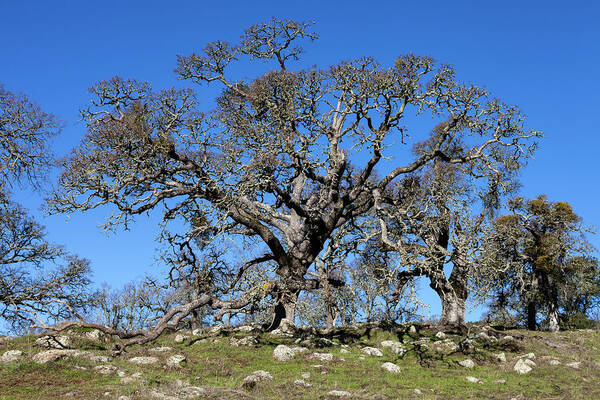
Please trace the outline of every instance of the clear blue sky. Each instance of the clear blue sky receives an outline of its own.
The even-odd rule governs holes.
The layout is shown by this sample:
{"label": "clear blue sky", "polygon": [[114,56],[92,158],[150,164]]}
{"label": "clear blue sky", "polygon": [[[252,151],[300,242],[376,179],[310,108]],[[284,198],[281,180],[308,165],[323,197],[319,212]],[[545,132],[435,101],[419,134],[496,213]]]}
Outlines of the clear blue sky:
{"label": "clear blue sky", "polygon": [[[524,197],[533,197],[545,192],[551,201],[569,201],[588,224],[599,227],[600,89],[600,4],[594,1],[427,1],[335,1],[172,1],[140,1],[0,1],[0,81],[10,90],[26,93],[46,110],[66,122],[66,128],[55,142],[58,154],[64,155],[83,138],[84,126],[79,120],[78,109],[89,101],[87,90],[95,81],[117,75],[150,81],[155,89],[178,84],[173,73],[176,54],[188,54],[217,39],[236,41],[245,27],[274,17],[315,21],[320,40],[306,46],[305,62],[323,67],[359,56],[373,56],[384,63],[391,63],[396,56],[410,52],[430,56],[454,66],[460,79],[485,86],[504,101],[519,105],[528,117],[528,126],[546,133],[539,149],[522,176]],[[96,282],[107,282],[114,286],[142,276],[149,268],[156,271],[153,221],[142,221],[128,231],[105,237],[97,227],[106,211],[75,215],[67,223],[64,216],[42,218],[52,240],[91,260]],[[23,193],[19,199],[41,218],[37,196]],[[439,314],[439,301],[429,292],[424,292],[424,299],[432,304],[432,314]],[[600,247],[600,238],[590,237],[596,247]]]}

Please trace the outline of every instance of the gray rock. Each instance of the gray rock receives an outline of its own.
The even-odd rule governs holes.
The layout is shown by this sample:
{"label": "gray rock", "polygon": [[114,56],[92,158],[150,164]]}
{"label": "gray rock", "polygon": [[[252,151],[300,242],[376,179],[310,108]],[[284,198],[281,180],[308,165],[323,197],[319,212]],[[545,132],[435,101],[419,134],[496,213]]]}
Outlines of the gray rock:
{"label": "gray rock", "polygon": [[332,390],[327,393],[328,396],[338,398],[351,398],[352,396],[352,394],[350,392],[338,390]]}
{"label": "gray rock", "polygon": [[246,333],[254,331],[255,329],[253,326],[249,325],[243,325],[236,328],[236,330],[240,332],[244,332]]}
{"label": "gray rock", "polygon": [[308,351],[308,348],[304,347],[296,346],[292,347],[291,346],[291,350],[295,353],[293,354],[300,354],[304,353]]}
{"label": "gray rock", "polygon": [[100,365],[93,368],[95,372],[101,375],[109,375],[114,373],[117,371],[117,367],[110,365]]}
{"label": "gray rock", "polygon": [[25,354],[20,350],[7,350],[0,358],[0,363],[6,363],[19,361],[23,356]]}
{"label": "gray rock", "polygon": [[459,361],[459,365],[463,366],[463,367],[471,369],[472,368],[474,368],[475,364],[471,359],[466,359],[460,362]]}
{"label": "gray rock", "polygon": [[501,362],[506,362],[506,356],[504,352],[502,352],[494,355],[497,360]]}
{"label": "gray rock", "polygon": [[524,354],[520,356],[519,357],[519,358],[534,359],[535,359],[535,354],[531,352],[529,353]]}
{"label": "gray rock", "polygon": [[[532,369],[532,366],[527,363],[524,359],[521,358],[517,360],[517,361],[513,368],[517,373],[521,374],[525,374],[529,373]],[[530,362],[531,360],[526,359]]]}
{"label": "gray rock", "polygon": [[435,337],[439,339],[445,339],[446,337],[445,333],[441,331],[440,331],[436,333]]}
{"label": "gray rock", "polygon": [[468,376],[464,378],[469,382],[473,383],[482,384],[483,382],[477,378],[476,377]]}
{"label": "gray rock", "polygon": [[412,325],[409,327],[408,334],[412,336],[417,335],[417,331],[414,325]]}
{"label": "gray rock", "polygon": [[407,350],[400,342],[396,341],[387,340],[381,342],[381,346],[384,348],[389,348],[389,349],[393,354],[397,354],[401,356],[405,354]]}
{"label": "gray rock", "polygon": [[313,353],[308,357],[313,360],[324,361],[333,361],[333,355],[330,353]]}
{"label": "gray rock", "polygon": [[581,362],[575,362],[577,361],[573,362],[572,362],[565,364],[567,366],[575,369],[579,369],[581,365]]}
{"label": "gray rock", "polygon": [[553,359],[549,361],[549,364],[554,366],[562,364],[561,363],[560,361],[556,359]]}
{"label": "gray rock", "polygon": [[444,339],[430,344],[432,351],[437,353],[447,355],[458,351],[460,346],[450,339]]}
{"label": "gray rock", "polygon": [[401,373],[401,370],[399,366],[395,364],[390,362],[387,362],[383,364],[382,363],[381,368],[388,372],[396,374]]}
{"label": "gray rock", "polygon": [[36,354],[32,356],[32,361],[44,364],[50,362],[56,361],[61,358],[66,357],[72,357],[90,355],[93,353],[66,349],[61,350],[57,349],[53,350],[49,350],[42,352]]}
{"label": "gray rock", "polygon": [[245,336],[247,337],[239,338],[240,339],[234,338],[230,339],[230,345],[237,347],[242,346],[254,346],[258,344],[258,340],[256,336]]}
{"label": "gray rock", "polygon": [[423,394],[422,393],[422,391],[420,389],[416,388],[412,391],[416,394],[419,395]]}
{"label": "gray rock", "polygon": [[303,373],[301,376],[302,379],[310,379],[311,375],[308,371],[307,373]]}
{"label": "gray rock", "polygon": [[167,360],[167,365],[171,367],[180,367],[182,362],[183,363],[187,361],[185,356],[180,354],[170,356]]}
{"label": "gray rock", "polygon": [[68,349],[72,346],[72,341],[71,337],[62,335],[58,336],[52,335],[46,335],[39,338],[35,340],[35,345],[49,349]]}
{"label": "gray rock", "polygon": [[165,352],[173,351],[174,349],[171,347],[165,346],[161,346],[163,347],[157,347],[149,349],[150,352],[162,353]]}
{"label": "gray rock", "polygon": [[111,360],[111,358],[107,356],[95,355],[92,354],[87,356],[92,362],[103,362],[101,363],[110,362]]}
{"label": "gray rock", "polygon": [[251,389],[255,387],[258,383],[267,380],[272,380],[273,378],[269,372],[261,370],[258,370],[249,375],[244,378],[242,385],[244,388]]}
{"label": "gray rock", "polygon": [[279,345],[274,349],[273,354],[273,358],[277,361],[283,362],[286,361],[292,360],[295,356],[296,353],[289,347],[285,345]]}
{"label": "gray rock", "polygon": [[174,342],[178,344],[184,343],[187,338],[188,340],[188,336],[180,334],[177,334],[174,339]]}
{"label": "gray rock", "polygon": [[93,329],[93,330],[82,333],[84,337],[90,340],[98,341],[102,341],[106,338],[105,337],[104,333],[97,329]]}
{"label": "gray rock", "polygon": [[312,386],[312,385],[308,383],[301,379],[297,379],[294,381],[294,385],[303,387],[308,388]]}
{"label": "gray rock", "polygon": [[142,356],[140,357],[134,357],[129,359],[128,361],[135,364],[141,365],[154,364],[158,362],[159,360],[158,358],[150,356]]}
{"label": "gray rock", "polygon": [[345,354],[349,354],[350,352],[350,351],[344,348],[342,348],[341,350],[340,348],[340,353]]}
{"label": "gray rock", "polygon": [[369,346],[362,348],[361,351],[363,354],[371,356],[382,357],[383,355],[383,353],[379,349],[372,347],[367,347]]}

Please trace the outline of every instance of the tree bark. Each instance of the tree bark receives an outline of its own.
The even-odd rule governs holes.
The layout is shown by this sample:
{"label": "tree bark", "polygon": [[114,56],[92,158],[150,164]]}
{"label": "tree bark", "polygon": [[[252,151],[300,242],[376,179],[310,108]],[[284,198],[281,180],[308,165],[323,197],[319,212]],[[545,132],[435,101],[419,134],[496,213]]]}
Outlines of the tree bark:
{"label": "tree bark", "polygon": [[292,323],[294,323],[295,317],[295,313],[296,305],[298,297],[300,290],[296,290],[294,291],[286,291],[278,294],[276,298],[276,302],[274,310],[274,315],[271,323],[267,328],[268,332],[278,328],[282,320],[286,319]]}
{"label": "tree bark", "polygon": [[440,321],[440,324],[446,326],[463,326],[466,324],[465,311],[465,299],[462,299],[452,291],[444,294],[440,296],[442,303],[442,313]]}
{"label": "tree bark", "polygon": [[532,301],[527,304],[527,329],[530,330],[537,330],[537,321],[536,323],[537,310],[536,303]]}

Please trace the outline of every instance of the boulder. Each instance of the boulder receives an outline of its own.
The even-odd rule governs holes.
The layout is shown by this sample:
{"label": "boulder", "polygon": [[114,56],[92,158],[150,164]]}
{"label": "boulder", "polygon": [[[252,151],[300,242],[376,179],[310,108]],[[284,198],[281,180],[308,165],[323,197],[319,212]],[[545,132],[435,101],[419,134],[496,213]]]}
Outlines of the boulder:
{"label": "boulder", "polygon": [[381,342],[381,346],[384,348],[389,348],[389,349],[393,354],[397,354],[401,356],[405,354],[407,350],[400,342],[396,341],[387,340]]}
{"label": "boulder", "polygon": [[430,344],[432,351],[440,354],[447,355],[458,351],[460,346],[450,339],[445,339],[443,340],[437,341]]}
{"label": "boulder", "polygon": [[273,358],[277,361],[288,361],[292,360],[295,356],[296,353],[289,347],[285,345],[279,345],[274,349],[273,354]]}
{"label": "boulder", "polygon": [[38,346],[43,347],[47,349],[69,349],[72,344],[72,338],[68,336],[61,335],[57,336],[53,335],[45,335],[35,340],[35,345]]}
{"label": "boulder", "polygon": [[506,362],[506,358],[505,353],[501,352],[494,355],[497,360],[501,362]]}
{"label": "boulder", "polygon": [[382,357],[383,355],[383,353],[378,348],[370,347],[367,346],[367,347],[362,348],[361,351],[364,354],[370,356]]}
{"label": "boulder", "polygon": [[442,340],[446,338],[446,334],[444,332],[440,331],[436,333],[435,337]]}
{"label": "boulder", "polygon": [[14,362],[18,361],[23,357],[24,353],[20,350],[7,350],[0,358],[0,363],[3,363]]}
{"label": "boulder", "polygon": [[174,342],[178,344],[184,343],[187,338],[188,340],[188,336],[181,334],[177,334],[174,339]]}
{"label": "boulder", "polygon": [[334,356],[330,353],[315,353],[317,352],[310,354],[309,358],[313,360],[324,361],[333,361]]}
{"label": "boulder", "polygon": [[353,397],[351,393],[346,391],[336,390],[332,390],[327,393],[328,396],[336,398],[351,398]]}
{"label": "boulder", "polygon": [[573,362],[572,362],[565,364],[567,366],[575,369],[579,369],[581,365],[581,362],[575,362],[577,361]]}
{"label": "boulder", "polygon": [[[522,374],[526,374],[530,372],[535,364],[534,362],[528,359],[519,358],[513,368],[517,373]],[[531,364],[526,361],[530,361],[534,365],[529,365]]]}
{"label": "boulder", "polygon": [[172,351],[175,350],[171,347],[165,346],[160,346],[162,347],[157,347],[149,349],[150,352],[154,352],[159,353]]}
{"label": "boulder", "polygon": [[180,354],[170,356],[167,360],[167,365],[171,367],[180,367],[182,363],[186,362],[186,357]]}
{"label": "boulder", "polygon": [[391,373],[397,374],[401,372],[401,370],[399,366],[395,364],[390,362],[387,362],[383,364],[382,363],[381,368],[384,370]]}
{"label": "boulder", "polygon": [[462,367],[468,368],[470,369],[475,367],[475,363],[470,359],[466,359],[464,360],[459,362],[459,365],[464,366]]}
{"label": "boulder", "polygon": [[139,357],[134,357],[129,359],[128,361],[135,364],[141,365],[154,364],[158,362],[160,360],[156,357],[148,356],[141,356]]}
{"label": "boulder", "polygon": [[249,375],[245,377],[243,381],[242,386],[247,389],[251,389],[255,387],[258,383],[267,380],[272,380],[273,378],[269,372],[261,370],[258,370]]}

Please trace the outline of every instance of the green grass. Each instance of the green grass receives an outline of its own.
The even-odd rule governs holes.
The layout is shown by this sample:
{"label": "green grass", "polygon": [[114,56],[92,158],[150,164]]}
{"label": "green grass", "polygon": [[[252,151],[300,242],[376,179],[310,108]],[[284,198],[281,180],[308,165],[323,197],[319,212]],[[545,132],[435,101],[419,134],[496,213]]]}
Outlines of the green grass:
{"label": "green grass", "polygon": [[[219,399],[327,399],[327,392],[334,389],[349,391],[356,399],[470,399],[583,399],[600,398],[600,332],[582,331],[552,333],[517,331],[506,333],[523,338],[514,344],[494,343],[485,345],[479,342],[470,354],[457,353],[442,357],[427,350],[418,356],[413,350],[401,357],[384,350],[384,357],[361,357],[360,348],[367,345],[378,347],[382,340],[397,340],[399,335],[407,342],[415,340],[394,332],[374,331],[348,346],[349,354],[341,354],[341,346],[310,350],[289,362],[275,362],[272,357],[273,349],[280,343],[294,344],[293,339],[273,338],[265,334],[261,335],[259,346],[235,347],[228,344],[230,337],[213,337],[204,342],[174,344],[173,334],[165,335],[152,344],[130,348],[126,354],[109,362],[129,377],[138,371],[142,373],[141,381],[123,384],[117,375],[101,375],[92,370],[96,364],[84,358],[65,359],[42,365],[25,360],[17,363],[0,364],[0,399],[46,399],[69,398],[86,399],[115,398],[124,394],[133,399],[147,399],[151,390],[169,393],[177,379],[185,384],[207,388],[208,394],[202,398]],[[175,350],[167,353],[151,353],[161,359],[160,364],[139,366],[126,361],[131,357],[149,354],[149,348],[168,345]],[[9,349],[20,349],[30,356],[41,350],[34,346],[35,336],[16,339],[0,346],[0,354]],[[534,351],[537,365],[528,375],[519,375],[512,370],[517,356]],[[274,380],[262,382],[252,390],[242,389],[243,379],[255,370],[266,370],[272,374]],[[182,368],[167,367],[164,362],[170,354],[185,354],[188,363]],[[315,361],[307,358],[312,351],[332,353],[336,359],[332,362]],[[397,375],[387,373],[380,368],[385,361],[395,362],[403,371]],[[306,372],[310,372],[310,388],[299,387],[292,383]],[[97,354],[108,354],[107,347],[89,344],[88,349]],[[467,369],[457,364],[468,357],[476,362],[476,368]],[[504,350],[508,361],[502,364],[492,355]],[[574,369],[564,364],[573,361],[582,361],[581,369]],[[482,384],[466,382],[465,376],[473,376],[481,380]],[[434,340],[435,331],[423,330],[421,334]],[[563,363],[554,367],[547,362],[554,357]],[[456,336],[448,337],[458,343],[463,338]],[[503,384],[493,382],[501,379],[506,380]],[[314,364],[323,364],[319,369]]]}

